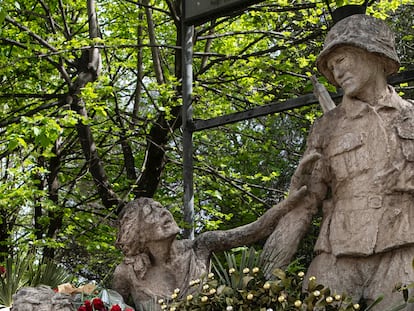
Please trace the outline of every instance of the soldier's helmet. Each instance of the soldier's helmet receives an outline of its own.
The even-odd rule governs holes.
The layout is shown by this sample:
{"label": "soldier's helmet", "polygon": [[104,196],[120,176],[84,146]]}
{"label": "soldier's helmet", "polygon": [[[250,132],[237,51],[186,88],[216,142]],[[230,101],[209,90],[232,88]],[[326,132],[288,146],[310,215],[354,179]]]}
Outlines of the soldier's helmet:
{"label": "soldier's helmet", "polygon": [[318,69],[332,84],[337,85],[333,76],[327,65],[328,55],[335,49],[345,45],[351,45],[382,56],[386,61],[386,75],[388,76],[397,72],[400,66],[400,62],[395,49],[395,39],[393,33],[384,21],[365,14],[356,14],[345,18],[336,23],[328,33],[324,43],[324,47],[317,60],[316,64]]}

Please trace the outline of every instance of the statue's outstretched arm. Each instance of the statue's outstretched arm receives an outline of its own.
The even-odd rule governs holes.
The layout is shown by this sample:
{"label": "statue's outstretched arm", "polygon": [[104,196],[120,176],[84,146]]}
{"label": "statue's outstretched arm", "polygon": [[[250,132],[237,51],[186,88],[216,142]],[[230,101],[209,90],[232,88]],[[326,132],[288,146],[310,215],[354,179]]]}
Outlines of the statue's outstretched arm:
{"label": "statue's outstretched arm", "polygon": [[[304,184],[307,182],[297,183],[298,188],[292,188],[288,197],[284,200],[270,209],[257,220],[249,224],[225,231],[212,231],[201,234],[195,241],[196,248],[207,252],[228,250],[232,248],[253,243],[264,238],[265,238],[271,234],[279,221],[285,214],[301,205],[308,193],[308,185]],[[304,158],[298,168],[300,170],[307,174],[312,171],[314,165],[320,157],[320,155],[315,153]]]}

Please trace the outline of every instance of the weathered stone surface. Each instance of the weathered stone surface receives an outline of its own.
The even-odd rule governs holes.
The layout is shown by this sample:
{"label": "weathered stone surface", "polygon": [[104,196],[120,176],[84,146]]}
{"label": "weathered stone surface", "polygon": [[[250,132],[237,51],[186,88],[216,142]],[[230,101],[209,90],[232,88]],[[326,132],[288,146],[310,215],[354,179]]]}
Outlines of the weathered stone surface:
{"label": "weathered stone surface", "polygon": [[55,293],[50,287],[44,286],[37,287],[25,287],[20,289],[13,297],[13,302],[12,311],[74,311],[75,309],[72,303],[72,299],[70,295],[63,294],[59,293]]}
{"label": "weathered stone surface", "polygon": [[[311,178],[313,182],[306,201],[283,217],[274,232],[268,240],[263,253],[264,258],[270,258],[269,268],[287,265],[294,254],[299,242],[309,227],[312,215],[320,207],[323,211],[323,220],[320,233],[315,246],[316,256],[308,271],[308,276],[315,276],[321,282],[339,292],[346,291],[358,300],[372,301],[382,294],[386,297],[376,310],[385,310],[402,301],[402,294],[393,292],[396,283],[414,283],[414,271],[411,264],[414,256],[414,107],[412,103],[402,99],[386,81],[387,76],[397,70],[398,58],[395,53],[393,37],[387,26],[381,21],[369,16],[355,15],[340,21],[328,34],[324,49],[318,59],[318,67],[330,81],[344,90],[344,96],[341,104],[328,112],[315,123],[308,139],[305,155],[319,153],[321,157],[314,167]],[[301,172],[296,172],[292,179],[292,184],[301,179]]]}

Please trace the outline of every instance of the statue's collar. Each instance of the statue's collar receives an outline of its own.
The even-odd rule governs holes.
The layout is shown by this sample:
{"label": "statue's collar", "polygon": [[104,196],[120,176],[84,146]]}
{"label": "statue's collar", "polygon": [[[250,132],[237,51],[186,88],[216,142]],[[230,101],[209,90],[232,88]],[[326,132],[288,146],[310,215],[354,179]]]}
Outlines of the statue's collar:
{"label": "statue's collar", "polygon": [[343,97],[342,105],[346,111],[346,115],[352,118],[356,118],[361,117],[371,110],[379,111],[383,109],[392,109],[399,110],[401,109],[400,98],[392,86],[388,86],[387,89],[386,95],[371,103],[348,97]]}

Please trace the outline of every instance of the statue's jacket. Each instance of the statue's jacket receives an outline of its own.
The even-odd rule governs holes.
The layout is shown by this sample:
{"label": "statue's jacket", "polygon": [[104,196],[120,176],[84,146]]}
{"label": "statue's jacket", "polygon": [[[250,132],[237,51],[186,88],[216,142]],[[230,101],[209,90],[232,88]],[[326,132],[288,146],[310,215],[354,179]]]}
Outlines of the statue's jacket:
{"label": "statue's jacket", "polygon": [[[326,193],[318,193],[316,197],[323,197],[323,220],[319,236],[314,251],[331,253],[337,256],[367,256],[414,243],[414,105],[398,96],[393,88],[389,86],[389,91],[387,96],[370,105],[361,101],[345,98],[341,104],[316,121],[309,136],[306,154],[317,152],[322,155],[316,166],[312,177],[315,184],[314,189],[327,189]],[[326,187],[318,187],[317,183],[322,183]]]}

